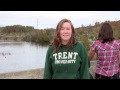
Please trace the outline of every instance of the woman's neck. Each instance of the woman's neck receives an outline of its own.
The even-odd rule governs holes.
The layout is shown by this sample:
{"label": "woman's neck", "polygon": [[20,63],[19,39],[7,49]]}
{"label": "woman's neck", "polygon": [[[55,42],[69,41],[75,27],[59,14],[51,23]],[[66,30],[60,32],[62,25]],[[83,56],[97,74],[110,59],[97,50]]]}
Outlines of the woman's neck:
{"label": "woman's neck", "polygon": [[63,45],[67,45],[69,41],[61,41]]}

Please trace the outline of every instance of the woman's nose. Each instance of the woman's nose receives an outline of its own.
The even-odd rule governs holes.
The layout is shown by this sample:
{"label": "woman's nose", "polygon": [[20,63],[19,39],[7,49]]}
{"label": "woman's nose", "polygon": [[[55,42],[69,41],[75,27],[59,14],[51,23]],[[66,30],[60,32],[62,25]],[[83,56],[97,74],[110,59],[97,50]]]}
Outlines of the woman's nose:
{"label": "woman's nose", "polygon": [[67,33],[67,30],[65,28],[64,33]]}

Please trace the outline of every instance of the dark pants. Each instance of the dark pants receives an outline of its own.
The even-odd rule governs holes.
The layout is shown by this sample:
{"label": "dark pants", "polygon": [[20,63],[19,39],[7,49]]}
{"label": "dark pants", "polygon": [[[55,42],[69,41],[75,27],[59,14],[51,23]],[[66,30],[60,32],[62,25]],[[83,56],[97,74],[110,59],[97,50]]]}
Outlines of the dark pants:
{"label": "dark pants", "polygon": [[119,73],[116,74],[110,77],[104,76],[96,73],[95,75],[95,79],[119,79]]}

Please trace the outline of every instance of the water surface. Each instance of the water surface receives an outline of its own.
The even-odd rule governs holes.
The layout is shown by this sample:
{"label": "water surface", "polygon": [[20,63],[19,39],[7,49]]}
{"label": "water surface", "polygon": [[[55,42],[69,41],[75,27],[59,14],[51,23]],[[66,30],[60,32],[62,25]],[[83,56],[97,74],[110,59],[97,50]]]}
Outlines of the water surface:
{"label": "water surface", "polygon": [[7,41],[3,42],[5,41],[0,41],[0,73],[12,72],[24,70],[27,70],[40,68],[44,68],[45,58],[48,46],[47,48],[47,46],[43,46],[32,44],[28,42],[21,42],[9,41],[5,42]]}

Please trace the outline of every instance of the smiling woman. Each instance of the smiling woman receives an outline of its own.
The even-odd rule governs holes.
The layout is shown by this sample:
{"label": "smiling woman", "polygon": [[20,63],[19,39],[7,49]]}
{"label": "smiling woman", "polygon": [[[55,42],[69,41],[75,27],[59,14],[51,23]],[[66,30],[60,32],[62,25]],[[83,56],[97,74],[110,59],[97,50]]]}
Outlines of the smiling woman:
{"label": "smiling woman", "polygon": [[55,35],[51,44],[48,49],[46,56],[45,68],[44,69],[44,74],[43,78],[46,79],[90,79],[88,63],[88,59],[86,50],[82,43],[78,42],[75,38],[75,30],[73,25],[71,21],[67,19],[62,19],[58,24],[55,31]]}

